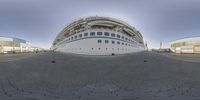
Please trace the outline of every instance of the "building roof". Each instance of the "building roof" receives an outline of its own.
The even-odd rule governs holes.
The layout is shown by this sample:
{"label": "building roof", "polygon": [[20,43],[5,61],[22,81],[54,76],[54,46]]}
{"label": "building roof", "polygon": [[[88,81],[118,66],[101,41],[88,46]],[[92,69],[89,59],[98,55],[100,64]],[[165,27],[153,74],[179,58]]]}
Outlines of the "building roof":
{"label": "building roof", "polygon": [[189,42],[196,41],[200,41],[200,36],[195,36],[197,37],[187,37],[183,38],[170,42],[170,44],[181,42]]}
{"label": "building roof", "polygon": [[23,39],[13,37],[9,36],[0,36],[0,42],[1,40],[6,41],[13,41],[19,43],[27,43],[27,41]]}

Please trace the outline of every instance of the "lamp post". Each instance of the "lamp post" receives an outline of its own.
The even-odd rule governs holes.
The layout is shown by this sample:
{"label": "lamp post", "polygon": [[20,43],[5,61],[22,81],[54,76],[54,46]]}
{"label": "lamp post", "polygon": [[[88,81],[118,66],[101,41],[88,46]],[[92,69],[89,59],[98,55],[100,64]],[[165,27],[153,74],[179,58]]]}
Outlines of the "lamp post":
{"label": "lamp post", "polygon": [[13,40],[12,47],[13,45],[13,50],[12,50],[14,54],[14,42]]}
{"label": "lamp post", "polygon": [[160,41],[160,52],[162,48],[162,41]]}

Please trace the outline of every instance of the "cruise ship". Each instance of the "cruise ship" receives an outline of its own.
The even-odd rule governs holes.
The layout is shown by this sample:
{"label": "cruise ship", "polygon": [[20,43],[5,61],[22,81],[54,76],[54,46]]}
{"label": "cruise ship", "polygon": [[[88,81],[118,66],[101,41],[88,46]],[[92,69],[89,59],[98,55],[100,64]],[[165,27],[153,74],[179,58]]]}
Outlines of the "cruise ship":
{"label": "cruise ship", "polygon": [[51,48],[52,50],[61,52],[66,53],[84,54],[87,55],[106,55],[123,54],[144,51],[145,47],[141,33],[132,26],[125,22],[115,18],[105,17],[95,16],[90,17],[82,18],[71,23],[67,26],[58,34],[53,43]]}

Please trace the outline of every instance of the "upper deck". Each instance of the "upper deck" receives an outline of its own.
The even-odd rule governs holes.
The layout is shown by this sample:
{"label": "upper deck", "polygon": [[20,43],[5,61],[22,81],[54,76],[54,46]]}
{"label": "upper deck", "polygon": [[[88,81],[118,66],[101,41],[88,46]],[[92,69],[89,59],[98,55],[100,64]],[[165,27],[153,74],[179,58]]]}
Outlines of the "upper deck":
{"label": "upper deck", "polygon": [[95,29],[103,29],[110,30],[118,32],[120,32],[127,35],[131,37],[137,38],[141,40],[143,39],[143,38],[140,32],[133,27],[128,24],[127,23],[117,19],[108,17],[104,17],[94,16],[96,17],[92,17],[82,18],[78,20],[71,23],[60,32],[54,41],[53,44],[54,45],[61,41],[67,37],[71,36],[71,35],[79,33],[85,31]]}

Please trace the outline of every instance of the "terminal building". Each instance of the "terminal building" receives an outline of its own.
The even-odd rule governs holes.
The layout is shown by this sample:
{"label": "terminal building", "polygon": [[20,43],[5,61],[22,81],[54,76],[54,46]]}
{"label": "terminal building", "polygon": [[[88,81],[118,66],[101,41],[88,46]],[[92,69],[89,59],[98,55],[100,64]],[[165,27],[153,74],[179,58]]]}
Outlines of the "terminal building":
{"label": "terminal building", "polygon": [[80,19],[71,23],[66,27],[59,33],[54,41],[52,46],[51,49],[62,52],[67,53],[83,54],[90,55],[104,55],[121,54],[137,52],[143,51],[145,48],[143,40],[143,38],[140,32],[133,27],[128,24],[127,23],[117,19],[108,17],[103,17],[95,16],[93,17],[89,17]]}
{"label": "terminal building", "polygon": [[17,38],[12,37],[0,36],[0,53],[17,53],[28,52],[32,52],[38,50],[40,49],[38,48],[32,48],[31,44],[25,40]]}
{"label": "terminal building", "polygon": [[171,47],[171,50],[176,53],[200,53],[200,37],[188,37],[190,38],[185,38],[174,41],[170,43]]}

